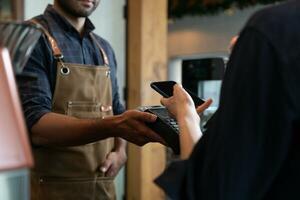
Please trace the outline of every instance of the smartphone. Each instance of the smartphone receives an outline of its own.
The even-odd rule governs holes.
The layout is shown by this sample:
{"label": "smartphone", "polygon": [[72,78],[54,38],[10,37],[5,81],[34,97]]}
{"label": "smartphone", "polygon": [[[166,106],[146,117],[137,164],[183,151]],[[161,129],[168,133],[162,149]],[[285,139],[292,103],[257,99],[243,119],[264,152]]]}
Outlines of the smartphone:
{"label": "smartphone", "polygon": [[[177,83],[174,81],[160,81],[158,82],[153,82],[150,84],[151,88],[152,88],[164,97],[167,98],[173,96],[173,86]],[[192,92],[187,89],[184,88],[192,98],[196,107],[197,107],[205,102],[205,101],[200,98]]]}

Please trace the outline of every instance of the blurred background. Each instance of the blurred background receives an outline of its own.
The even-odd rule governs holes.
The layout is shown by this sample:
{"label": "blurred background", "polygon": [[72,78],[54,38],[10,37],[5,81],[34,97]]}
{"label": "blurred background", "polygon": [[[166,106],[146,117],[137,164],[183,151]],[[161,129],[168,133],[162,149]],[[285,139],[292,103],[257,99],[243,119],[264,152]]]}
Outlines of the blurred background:
{"label": "blurred background", "polygon": [[[115,52],[118,65],[117,77],[119,82],[119,90],[123,103],[129,108],[135,108],[141,105],[157,105],[161,97],[148,87],[152,81],[169,80],[174,80],[182,84],[199,96],[205,99],[210,97],[214,98],[214,104],[205,114],[204,121],[214,113],[218,106],[219,93],[227,61],[230,56],[229,45],[231,38],[237,35],[251,15],[256,11],[270,5],[281,2],[272,0],[167,0],[101,0],[100,6],[93,14],[91,18],[96,28],[95,32],[110,42]],[[128,165],[121,172],[117,178],[118,200],[125,199],[136,200],[143,199],[168,199],[152,182],[155,177],[160,174],[172,157],[169,149],[157,144],[149,144],[142,148],[132,145],[128,146]],[[0,21],[23,21],[42,13],[48,4],[52,4],[53,0],[0,0]],[[0,199],[6,199],[5,192],[7,176],[4,169],[0,173]],[[23,177],[27,177],[27,172],[21,171]],[[27,168],[31,166],[29,161]]]}

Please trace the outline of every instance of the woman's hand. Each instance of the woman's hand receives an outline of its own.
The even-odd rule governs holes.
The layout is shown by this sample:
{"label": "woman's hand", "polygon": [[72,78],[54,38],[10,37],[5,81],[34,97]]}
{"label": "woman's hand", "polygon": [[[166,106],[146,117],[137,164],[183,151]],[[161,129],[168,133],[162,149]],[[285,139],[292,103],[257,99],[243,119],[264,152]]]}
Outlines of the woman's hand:
{"label": "woman's hand", "polygon": [[188,93],[184,90],[181,85],[177,84],[175,84],[173,90],[173,96],[169,98],[162,98],[161,100],[161,104],[165,106],[168,110],[170,114],[178,120],[179,118],[184,117],[188,115],[195,115],[195,113],[201,114],[204,111],[211,105],[213,99],[209,99],[195,109],[195,106],[192,99]]}
{"label": "woman's hand", "polygon": [[181,159],[187,159],[191,153],[195,144],[197,143],[200,138],[202,134],[200,127],[200,118],[198,114],[202,113],[213,101],[210,99],[195,109],[195,106],[191,97],[180,85],[176,84],[173,90],[173,96],[169,98],[165,98],[161,99],[161,103],[166,107],[171,115],[176,118],[179,126],[180,135]]}
{"label": "woman's hand", "polygon": [[181,116],[186,114],[189,113],[195,113],[195,107],[192,99],[188,93],[183,89],[181,85],[177,84],[173,86],[173,96],[169,98],[162,98],[161,100],[161,104],[165,106],[168,110],[171,115],[177,119]]}
{"label": "woman's hand", "polygon": [[201,114],[212,104],[213,100],[211,99],[206,100],[203,104],[202,104],[196,108],[197,113],[200,115]]}

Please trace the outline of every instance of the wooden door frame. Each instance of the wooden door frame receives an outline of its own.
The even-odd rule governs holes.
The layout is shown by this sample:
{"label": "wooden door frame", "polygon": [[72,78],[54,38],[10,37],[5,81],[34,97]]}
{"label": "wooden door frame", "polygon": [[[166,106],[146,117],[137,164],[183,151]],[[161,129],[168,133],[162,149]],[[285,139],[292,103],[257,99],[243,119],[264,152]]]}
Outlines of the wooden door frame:
{"label": "wooden door frame", "polygon": [[[161,97],[150,88],[150,81],[166,80],[167,76],[167,0],[128,0],[127,21],[128,19],[127,32],[127,89],[127,104],[129,109],[134,109],[141,105],[158,105]],[[153,183],[154,178],[158,176],[165,168],[166,160],[166,154],[165,147],[159,144],[148,144],[142,148],[131,144],[128,147],[128,159],[126,179],[126,200],[160,200],[165,199],[164,193]]]}

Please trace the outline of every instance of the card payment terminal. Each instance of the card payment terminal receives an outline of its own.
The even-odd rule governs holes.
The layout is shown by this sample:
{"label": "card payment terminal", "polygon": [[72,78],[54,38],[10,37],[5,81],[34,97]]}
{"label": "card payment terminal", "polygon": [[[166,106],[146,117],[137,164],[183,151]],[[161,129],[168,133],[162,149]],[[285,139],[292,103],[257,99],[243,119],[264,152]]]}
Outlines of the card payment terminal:
{"label": "card payment terminal", "polygon": [[171,149],[173,150],[174,154],[178,154],[180,153],[179,132],[179,128],[176,120],[171,117],[170,116],[167,110],[164,106],[156,105],[158,106],[142,106],[138,108],[140,111],[152,113],[158,117],[154,123],[147,123],[148,128],[149,127],[162,137],[166,142]]}

